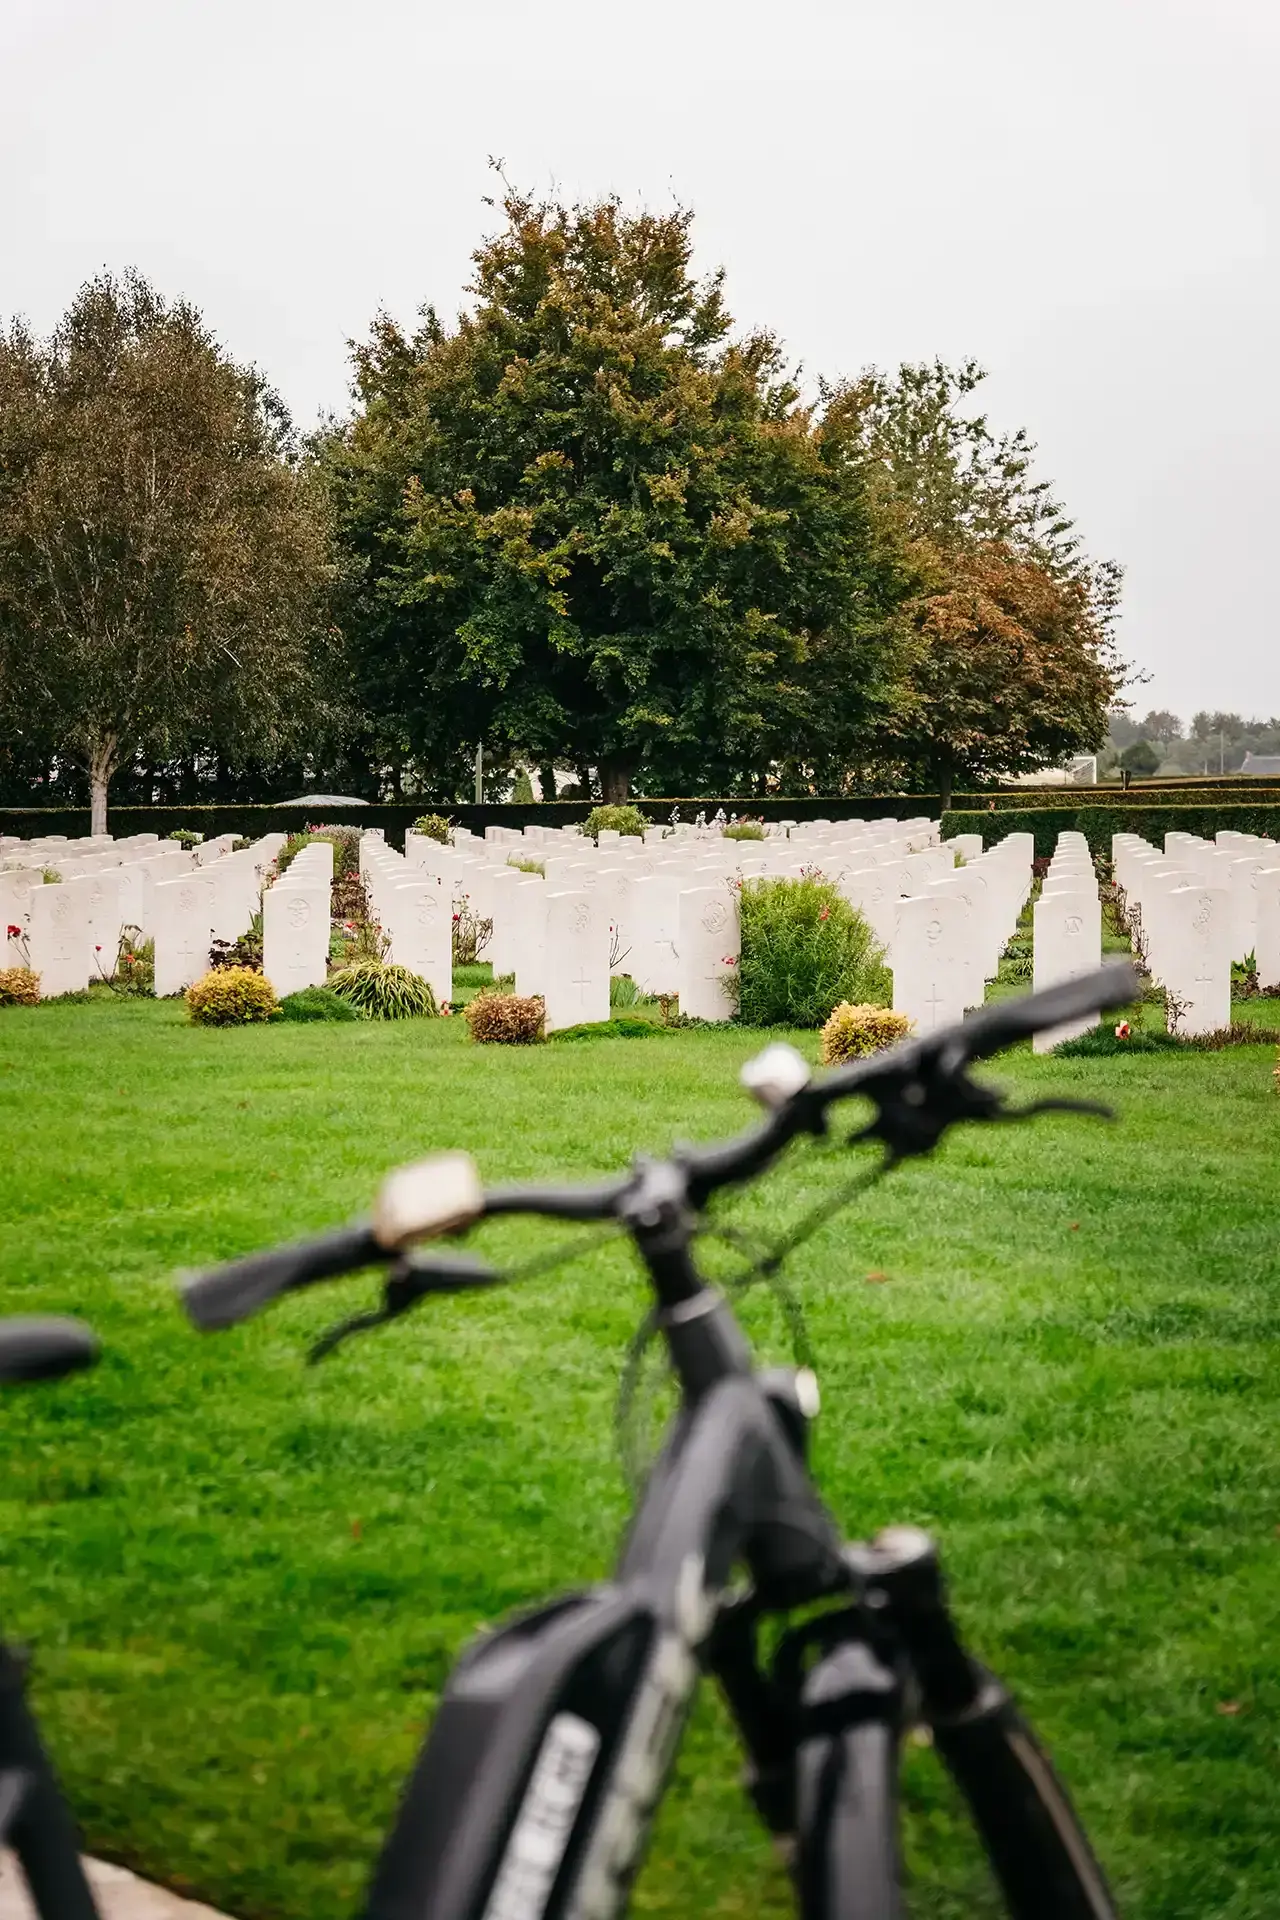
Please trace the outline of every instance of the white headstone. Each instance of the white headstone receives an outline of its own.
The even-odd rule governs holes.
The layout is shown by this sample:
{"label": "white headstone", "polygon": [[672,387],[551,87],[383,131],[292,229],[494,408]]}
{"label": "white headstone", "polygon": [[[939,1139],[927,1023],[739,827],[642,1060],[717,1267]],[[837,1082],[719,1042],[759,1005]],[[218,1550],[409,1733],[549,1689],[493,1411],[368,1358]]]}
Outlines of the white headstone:
{"label": "white headstone", "polygon": [[546,921],[544,971],[545,1028],[548,1033],[571,1025],[605,1022],[610,1018],[609,983],[609,929],[607,916],[601,913],[590,893],[581,890],[565,891],[549,889],[546,898]]}
{"label": "white headstone", "polygon": [[155,994],[158,999],[181,993],[208,971],[214,923],[215,904],[212,878],[194,870],[175,879],[161,881],[152,888],[150,930],[155,944]]}
{"label": "white headstone", "polygon": [[[1091,891],[1083,888],[1042,893],[1033,910],[1033,985],[1038,990],[1095,971],[1101,963],[1101,907],[1095,884]],[[1035,1052],[1047,1052],[1063,1041],[1081,1035],[1097,1024],[1097,1014],[1038,1033],[1032,1042]]]}
{"label": "white headstone", "polygon": [[264,974],[279,998],[326,981],[330,928],[330,882],[322,871],[311,877],[294,874],[293,867],[267,892],[263,898]]}
{"label": "white headstone", "polygon": [[891,951],[894,1011],[904,1012],[913,1020],[917,1034],[923,1035],[960,1021],[964,1014],[967,979],[964,948],[967,913],[961,900],[937,894],[901,898],[897,904],[897,924]]}
{"label": "white headstone", "polygon": [[46,999],[85,989],[89,980],[87,925],[82,907],[64,884],[42,886],[31,891],[26,944],[29,966],[40,975],[40,992]]}
{"label": "white headstone", "polygon": [[678,994],[681,1015],[719,1022],[731,1018],[735,1002],[726,989],[726,982],[736,971],[741,953],[737,893],[723,883],[682,890],[679,897],[678,934]]}
{"label": "white headstone", "polygon": [[387,889],[391,905],[386,927],[391,939],[390,958],[396,964],[404,966],[429,983],[438,1003],[452,999],[452,902],[449,888],[443,877],[418,871],[409,879],[396,881]]}

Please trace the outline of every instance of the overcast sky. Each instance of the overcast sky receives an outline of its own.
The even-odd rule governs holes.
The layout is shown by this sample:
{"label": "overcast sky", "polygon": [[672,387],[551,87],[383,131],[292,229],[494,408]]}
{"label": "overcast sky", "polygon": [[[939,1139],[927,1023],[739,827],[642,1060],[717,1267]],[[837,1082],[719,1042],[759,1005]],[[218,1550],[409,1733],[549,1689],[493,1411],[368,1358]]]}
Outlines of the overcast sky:
{"label": "overcast sky", "polygon": [[1280,401],[1273,363],[1280,313],[1280,5],[1271,0],[792,0],[785,6],[706,0],[489,0],[481,6],[381,0],[0,0],[0,309],[48,331],[85,277],[135,264],[168,293],[192,296],[227,346],[271,375],[303,425],[347,404],[346,343],[382,304],[406,321],[428,299],[450,315],[461,303],[470,250],[492,221],[487,155],[500,154],[518,185],[694,208],[700,265],[726,265],[730,306],[742,324],[770,324],[810,375],[972,353],[989,368],[988,409],[997,426],[1025,425],[1092,551],[1126,567],[1123,650],[1152,676],[1136,704],[1280,713],[1280,642],[1271,574],[1280,510]]}

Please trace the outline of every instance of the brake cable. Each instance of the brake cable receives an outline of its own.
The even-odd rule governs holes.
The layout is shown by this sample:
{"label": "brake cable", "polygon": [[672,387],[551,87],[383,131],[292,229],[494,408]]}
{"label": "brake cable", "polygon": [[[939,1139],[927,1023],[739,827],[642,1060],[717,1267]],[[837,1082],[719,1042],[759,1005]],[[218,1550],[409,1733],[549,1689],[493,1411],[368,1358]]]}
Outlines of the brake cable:
{"label": "brake cable", "polygon": [[[780,1271],[784,1262],[794,1251],[861,1194],[882,1180],[897,1162],[887,1153],[877,1166],[862,1172],[804,1215],[791,1230],[766,1251],[758,1248],[744,1231],[727,1223],[703,1222],[693,1238],[719,1240],[741,1256],[745,1267],[725,1283],[727,1293],[735,1300],[759,1282],[765,1284],[778,1302],[789,1327],[795,1364],[816,1371],[814,1354],[799,1296]],[[644,1458],[642,1435],[644,1408],[652,1402],[653,1390],[642,1396],[644,1364],[660,1332],[658,1310],[649,1310],[628,1345],[615,1408],[615,1431],[624,1472],[633,1491],[643,1483],[649,1462]],[[662,1376],[661,1368],[654,1379],[654,1390]]]}

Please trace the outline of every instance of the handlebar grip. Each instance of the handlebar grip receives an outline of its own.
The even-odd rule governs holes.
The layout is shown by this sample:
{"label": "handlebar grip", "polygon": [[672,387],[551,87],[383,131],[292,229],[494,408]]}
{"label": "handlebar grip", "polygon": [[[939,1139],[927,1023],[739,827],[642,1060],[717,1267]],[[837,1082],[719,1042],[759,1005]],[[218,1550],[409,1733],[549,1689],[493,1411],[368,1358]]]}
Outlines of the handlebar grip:
{"label": "handlebar grip", "polygon": [[388,1259],[388,1251],[378,1242],[370,1225],[343,1228],[317,1238],[258,1253],[204,1272],[182,1276],[183,1305],[191,1321],[204,1331],[228,1328],[247,1318],[284,1293]]}

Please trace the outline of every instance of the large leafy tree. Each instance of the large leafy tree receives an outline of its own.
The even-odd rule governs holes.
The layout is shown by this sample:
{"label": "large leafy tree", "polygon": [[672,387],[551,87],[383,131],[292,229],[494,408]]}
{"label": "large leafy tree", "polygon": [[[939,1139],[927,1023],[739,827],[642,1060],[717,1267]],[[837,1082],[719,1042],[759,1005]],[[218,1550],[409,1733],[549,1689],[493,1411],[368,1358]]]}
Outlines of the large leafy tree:
{"label": "large leafy tree", "polygon": [[112,774],[138,751],[163,756],[211,746],[232,757],[279,750],[314,708],[330,559],[324,494],[293,460],[288,418],[256,372],[233,363],[186,302],[167,304],[142,278],[102,276],[84,286],[51,339],[39,342],[18,322],[0,337],[0,714],[24,748],[44,744],[89,773],[94,831],[103,830]]}
{"label": "large leafy tree", "polygon": [[874,371],[824,393],[824,432],[862,472],[878,516],[916,574],[910,609],[914,640],[901,719],[885,728],[883,765],[910,779],[926,778],[947,804],[955,780],[1026,771],[1104,742],[1110,709],[1126,679],[1113,642],[1121,574],[1112,563],[1089,560],[1073,523],[1033,467],[1034,447],[1023,431],[998,437],[968,402],[984,375],[973,361],[953,369],[939,363],[901,367],[895,377]]}
{"label": "large leafy tree", "polygon": [[615,199],[584,207],[539,204],[508,190],[504,226],[475,253],[474,306],[449,329],[429,309],[411,336],[383,316],[355,355],[358,412],[320,447],[342,533],[359,571],[347,615],[370,707],[403,725],[419,757],[434,755],[457,783],[477,737],[536,762],[598,767],[605,798],[623,798],[632,784],[682,786],[823,746],[848,758],[894,701],[903,576],[894,547],[872,516],[863,472],[825,437],[784,376],[775,342],[763,333],[735,341],[719,278],[694,280],[687,213],[628,215]]}

